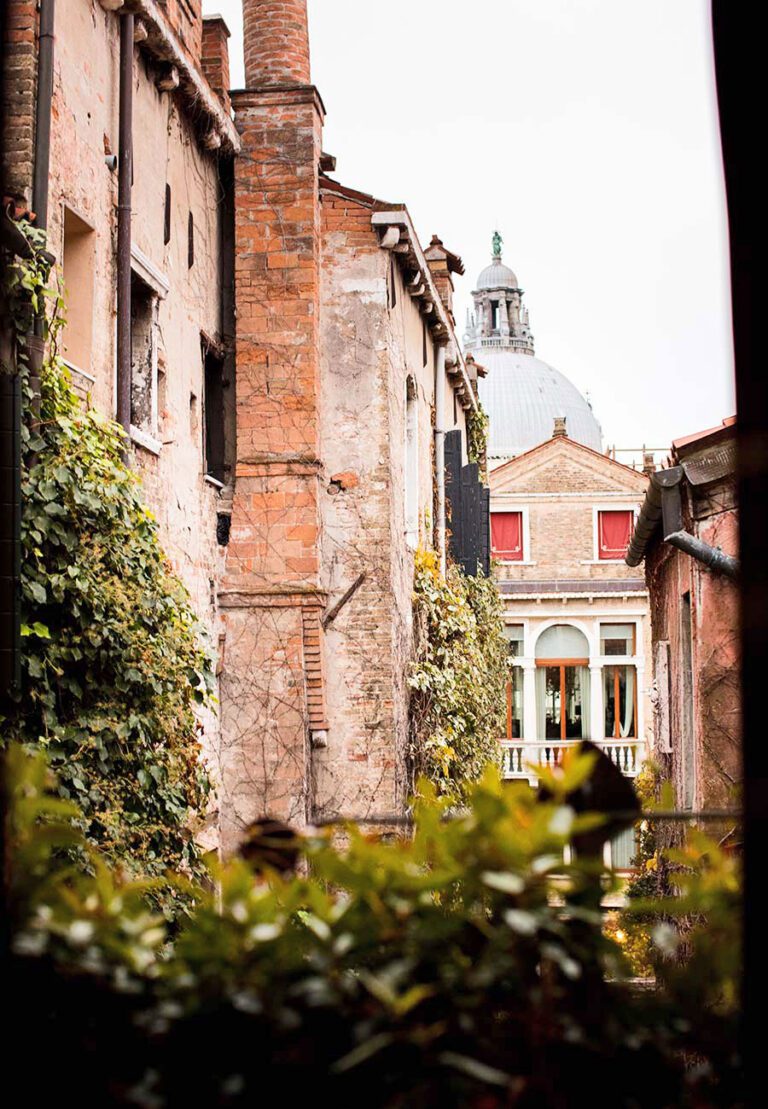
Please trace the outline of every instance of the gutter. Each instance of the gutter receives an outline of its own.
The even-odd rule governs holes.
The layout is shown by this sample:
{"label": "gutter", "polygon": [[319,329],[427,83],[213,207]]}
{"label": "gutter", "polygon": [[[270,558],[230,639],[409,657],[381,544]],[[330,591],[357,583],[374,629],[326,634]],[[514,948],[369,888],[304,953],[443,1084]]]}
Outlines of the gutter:
{"label": "gutter", "polygon": [[650,474],[649,487],[631,538],[625,561],[631,567],[637,567],[644,559],[658,529],[661,528],[663,541],[684,552],[719,573],[733,580],[738,577],[739,561],[684,530],[682,518],[681,484],[685,474],[684,469],[682,465]]}
{"label": "gutter", "polygon": [[445,578],[447,566],[446,537],[445,451],[445,376],[446,346],[441,343],[437,348],[435,363],[435,424],[434,431],[436,486],[436,519],[435,523],[436,543],[441,577]]}

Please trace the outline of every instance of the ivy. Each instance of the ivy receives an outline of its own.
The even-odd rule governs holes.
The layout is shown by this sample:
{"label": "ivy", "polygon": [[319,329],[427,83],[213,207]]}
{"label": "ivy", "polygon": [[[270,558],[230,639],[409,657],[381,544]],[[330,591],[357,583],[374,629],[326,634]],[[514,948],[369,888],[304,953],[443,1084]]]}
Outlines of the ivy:
{"label": "ivy", "polygon": [[469,410],[467,414],[467,452],[470,463],[478,463],[481,481],[488,482],[487,454],[487,437],[489,425],[489,418],[479,402],[477,408]]}
{"label": "ivy", "polygon": [[[57,338],[64,321],[64,302],[50,283],[50,257],[44,252],[44,234],[20,223],[33,248],[33,257],[9,269],[6,291],[17,336],[17,353],[26,417],[22,433],[22,588],[23,683],[3,730],[28,745],[44,748],[57,779],[59,796],[76,802],[86,839],[129,872],[152,877],[172,869],[203,873],[190,821],[205,808],[211,785],[201,762],[199,707],[212,701],[213,668],[187,594],[162,554],[155,517],[143,504],[138,480],[124,462],[125,439],[121,427],[79,402],[57,350]],[[32,395],[26,335],[42,313],[47,354],[41,371],[39,399]]]}
{"label": "ivy", "polygon": [[433,781],[440,794],[458,802],[464,798],[468,784],[479,780],[488,764],[498,762],[498,741],[503,730],[508,651],[501,618],[501,604],[495,584],[490,578],[465,576],[457,566],[451,566],[444,580],[439,573],[435,554],[419,550],[416,557],[414,595],[415,656],[409,676],[410,698],[411,754],[415,773]]}

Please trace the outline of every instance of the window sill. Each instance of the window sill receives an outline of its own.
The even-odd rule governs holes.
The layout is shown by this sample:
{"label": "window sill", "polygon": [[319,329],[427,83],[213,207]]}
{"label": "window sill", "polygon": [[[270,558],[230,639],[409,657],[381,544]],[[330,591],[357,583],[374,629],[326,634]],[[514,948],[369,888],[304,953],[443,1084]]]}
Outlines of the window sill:
{"label": "window sill", "polygon": [[223,490],[225,488],[225,484],[211,475],[206,473],[204,476],[204,482],[219,491]]}
{"label": "window sill", "polygon": [[495,559],[491,556],[493,561],[497,562],[503,566],[533,566],[537,565],[537,561],[525,560],[513,560]]}
{"label": "window sill", "polygon": [[81,368],[80,366],[62,357],[62,361],[67,368],[92,384],[96,383],[95,377]]}
{"label": "window sill", "polygon": [[624,558],[620,558],[616,559],[601,559],[581,560],[579,564],[583,565],[626,565],[626,562]]}
{"label": "window sill", "polygon": [[130,427],[130,439],[136,445],[141,447],[156,456],[160,455],[163,444],[147,432],[131,424]]}

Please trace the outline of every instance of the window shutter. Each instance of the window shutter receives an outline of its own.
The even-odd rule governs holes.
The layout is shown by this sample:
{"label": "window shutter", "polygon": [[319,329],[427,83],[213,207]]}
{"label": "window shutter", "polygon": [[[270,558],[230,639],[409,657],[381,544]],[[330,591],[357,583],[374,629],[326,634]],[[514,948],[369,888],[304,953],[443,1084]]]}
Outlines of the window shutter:
{"label": "window shutter", "polygon": [[494,555],[504,561],[523,561],[523,537],[522,512],[492,512],[491,517],[491,537],[492,551]]}
{"label": "window shutter", "polygon": [[625,557],[633,527],[634,513],[630,510],[620,510],[616,511],[600,511],[598,515],[598,559],[617,560]]}

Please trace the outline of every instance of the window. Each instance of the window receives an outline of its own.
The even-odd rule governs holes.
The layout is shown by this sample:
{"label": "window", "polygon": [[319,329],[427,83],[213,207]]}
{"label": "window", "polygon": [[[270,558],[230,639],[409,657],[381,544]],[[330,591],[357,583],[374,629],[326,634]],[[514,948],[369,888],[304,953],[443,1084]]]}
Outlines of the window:
{"label": "window", "polygon": [[205,473],[223,484],[226,480],[224,387],[223,376],[223,359],[216,350],[209,348],[204,353],[204,369]]}
{"label": "window", "polygon": [[524,654],[524,626],[519,623],[514,625],[506,625],[504,629],[504,633],[508,641],[508,650],[510,659],[518,657]]}
{"label": "window", "polygon": [[166,183],[165,190],[164,215],[164,231],[163,240],[165,246],[170,242],[171,234],[171,218],[172,196],[170,184]]}
{"label": "window", "polygon": [[523,732],[523,671],[519,668],[511,668],[510,677],[507,683],[507,714],[506,739],[521,739]]}
{"label": "window", "polygon": [[635,624],[600,624],[600,654],[604,656],[621,656],[630,657],[635,655]]}
{"label": "window", "polygon": [[64,351],[66,360],[89,375],[91,364],[95,233],[87,224],[71,211],[65,208],[64,215],[63,271],[67,300],[67,316],[64,334]]}
{"label": "window", "polygon": [[406,421],[405,468],[405,528],[406,542],[414,548],[418,542],[419,485],[418,462],[418,404],[416,383],[410,376],[406,383]]}
{"label": "window", "polygon": [[604,694],[604,738],[624,739],[637,737],[636,718],[637,686],[635,667],[630,665],[608,665],[603,668]]}
{"label": "window", "polygon": [[609,560],[618,561],[624,559],[628,546],[634,523],[634,510],[599,510],[597,522],[597,554],[599,560]]}
{"label": "window", "polygon": [[157,297],[154,290],[134,271],[131,278],[131,425],[151,435],[156,434],[157,420],[157,362],[156,333]]}
{"label": "window", "polygon": [[492,332],[497,332],[499,328],[499,301],[494,301],[490,302],[491,316],[491,328]]}
{"label": "window", "polygon": [[188,217],[188,255],[187,260],[188,268],[193,268],[195,257],[195,246],[194,223],[193,213],[190,210]]}
{"label": "window", "polygon": [[586,638],[578,629],[570,625],[554,625],[541,634],[537,643],[536,656],[536,694],[538,731],[545,739],[560,740],[589,738],[590,678],[588,663],[589,650]]}
{"label": "window", "polygon": [[522,561],[524,556],[523,543],[523,514],[520,510],[515,512],[492,512],[491,517],[491,536],[492,556],[502,561]]}

